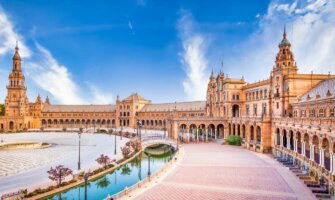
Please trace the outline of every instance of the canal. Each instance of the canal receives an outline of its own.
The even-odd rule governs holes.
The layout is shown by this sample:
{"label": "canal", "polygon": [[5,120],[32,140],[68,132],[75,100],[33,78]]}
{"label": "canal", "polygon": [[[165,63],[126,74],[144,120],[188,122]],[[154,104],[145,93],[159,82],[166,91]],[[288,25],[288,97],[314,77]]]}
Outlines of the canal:
{"label": "canal", "polygon": [[[138,156],[128,163],[113,171],[105,175],[98,179],[90,181],[87,186],[87,200],[97,200],[106,198],[108,195],[112,195],[117,193],[121,191],[127,187],[130,187],[148,176],[148,157],[144,152]],[[85,199],[85,185],[81,185],[71,189],[47,198],[45,199],[52,200],[78,200]],[[157,171],[165,165],[169,160],[169,154],[164,154],[166,155],[155,157],[151,156],[150,161],[150,168],[151,174]]]}

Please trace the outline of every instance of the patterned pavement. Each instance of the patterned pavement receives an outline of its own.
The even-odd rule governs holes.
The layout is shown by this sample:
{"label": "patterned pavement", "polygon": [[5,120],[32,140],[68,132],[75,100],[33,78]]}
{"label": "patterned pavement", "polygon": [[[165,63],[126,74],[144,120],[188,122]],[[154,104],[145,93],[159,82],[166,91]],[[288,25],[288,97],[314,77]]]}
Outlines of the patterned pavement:
{"label": "patterned pavement", "polygon": [[178,200],[191,200],[202,199],[219,200],[223,199],[268,200],[304,200],[315,199],[313,195],[310,191],[298,178],[268,155],[260,154],[249,151],[242,148],[211,143],[203,143],[199,144],[187,144],[183,145],[185,154],[178,166],[160,182],[143,193],[136,197],[136,199],[143,200],[163,200],[167,199]]}

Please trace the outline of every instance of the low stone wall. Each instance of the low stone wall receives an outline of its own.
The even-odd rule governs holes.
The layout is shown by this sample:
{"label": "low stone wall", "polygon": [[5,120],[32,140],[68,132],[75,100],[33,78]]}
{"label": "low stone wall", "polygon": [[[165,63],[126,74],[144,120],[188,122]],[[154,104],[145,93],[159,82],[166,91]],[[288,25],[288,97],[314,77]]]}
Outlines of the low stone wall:
{"label": "low stone wall", "polygon": [[32,142],[26,141],[28,142],[22,142],[4,143],[0,144],[0,150],[9,150],[26,149],[32,149],[45,148],[51,146],[47,143],[37,142]]}

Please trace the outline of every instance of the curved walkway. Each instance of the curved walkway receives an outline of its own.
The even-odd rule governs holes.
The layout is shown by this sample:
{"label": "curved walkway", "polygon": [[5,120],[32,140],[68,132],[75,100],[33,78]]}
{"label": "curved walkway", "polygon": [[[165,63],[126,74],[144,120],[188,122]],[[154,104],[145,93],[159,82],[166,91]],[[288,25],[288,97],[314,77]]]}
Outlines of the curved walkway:
{"label": "curved walkway", "polygon": [[275,160],[268,155],[261,154],[249,151],[239,147],[224,145],[224,146],[212,143],[205,143],[201,144],[188,144],[183,146],[185,154],[179,165],[172,171],[161,181],[135,198],[141,200],[158,200],[171,199],[176,200],[215,199],[248,199],[267,200],[271,199],[276,200],[304,200],[315,199],[314,196],[306,186],[295,176],[287,169],[282,166]]}

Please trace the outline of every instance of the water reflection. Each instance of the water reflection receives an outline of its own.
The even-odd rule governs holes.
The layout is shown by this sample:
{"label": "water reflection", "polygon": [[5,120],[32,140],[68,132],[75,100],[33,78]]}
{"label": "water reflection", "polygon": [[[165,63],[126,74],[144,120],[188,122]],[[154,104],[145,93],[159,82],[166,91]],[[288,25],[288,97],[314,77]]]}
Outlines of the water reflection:
{"label": "water reflection", "polygon": [[[87,189],[87,199],[91,200],[92,199],[97,200],[106,198],[108,194],[112,195],[121,191],[126,187],[130,187],[135,184],[139,181],[147,177],[148,169],[148,156],[143,153],[137,157],[127,164],[100,178],[96,180],[89,182]],[[58,194],[46,199],[55,200],[77,200],[84,199],[84,185],[81,185],[59,194]],[[161,157],[151,157],[150,162],[150,166],[152,174],[157,171],[166,164],[169,160],[169,155]]]}

